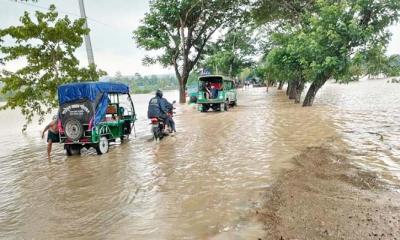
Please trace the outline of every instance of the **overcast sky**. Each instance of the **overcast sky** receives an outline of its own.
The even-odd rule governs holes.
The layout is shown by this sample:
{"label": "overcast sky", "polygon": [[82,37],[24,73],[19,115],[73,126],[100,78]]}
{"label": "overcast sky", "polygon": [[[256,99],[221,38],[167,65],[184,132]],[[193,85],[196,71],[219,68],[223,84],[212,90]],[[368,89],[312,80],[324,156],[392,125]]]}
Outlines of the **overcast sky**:
{"label": "overcast sky", "polygon": [[[148,10],[148,0],[85,0],[85,5],[93,48],[95,61],[99,68],[107,71],[109,75],[114,75],[118,70],[124,75],[132,75],[137,72],[143,75],[173,73],[172,68],[166,69],[159,65],[147,66],[143,66],[141,60],[147,53],[142,49],[138,49],[135,42],[132,38],[132,31],[137,28],[144,15]],[[36,3],[20,3],[13,0],[0,0],[0,29],[13,25],[19,24],[19,18],[24,11],[33,12],[37,10],[43,10],[51,4],[55,4],[58,12],[62,15],[68,14],[70,18],[75,19],[79,16],[79,7],[78,0],[40,0]],[[393,35],[392,40],[388,48],[388,54],[400,54],[400,24],[389,28]],[[87,65],[87,60],[85,48],[81,47],[77,52],[77,56],[82,65]],[[11,64],[10,68],[16,68],[22,64],[22,62]]]}

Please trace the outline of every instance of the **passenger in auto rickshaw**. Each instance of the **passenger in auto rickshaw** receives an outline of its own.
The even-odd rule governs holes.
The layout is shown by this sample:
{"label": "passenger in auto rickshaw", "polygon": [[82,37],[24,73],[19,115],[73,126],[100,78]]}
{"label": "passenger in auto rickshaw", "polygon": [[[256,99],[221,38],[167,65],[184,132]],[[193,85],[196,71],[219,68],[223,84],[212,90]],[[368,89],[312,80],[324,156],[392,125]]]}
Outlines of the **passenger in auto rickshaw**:
{"label": "passenger in auto rickshaw", "polygon": [[205,95],[206,100],[207,99],[210,99],[212,95],[211,94],[211,86],[210,82],[207,82],[203,84],[204,89],[206,97]]}
{"label": "passenger in auto rickshaw", "polygon": [[213,82],[215,83],[211,83],[211,88],[212,98],[217,98],[218,96],[218,92],[222,90],[222,84],[217,82]]}

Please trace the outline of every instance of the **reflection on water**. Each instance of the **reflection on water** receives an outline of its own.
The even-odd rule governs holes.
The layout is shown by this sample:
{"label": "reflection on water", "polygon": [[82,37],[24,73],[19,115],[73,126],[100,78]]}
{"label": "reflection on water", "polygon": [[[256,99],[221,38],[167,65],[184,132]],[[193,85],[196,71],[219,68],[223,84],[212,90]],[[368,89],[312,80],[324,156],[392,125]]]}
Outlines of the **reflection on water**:
{"label": "reflection on water", "polygon": [[[175,119],[179,132],[173,137],[168,137],[158,144],[152,142],[146,115],[147,102],[151,95],[135,95],[133,98],[139,119],[136,125],[137,137],[126,143],[112,147],[107,155],[97,156],[93,150],[83,152],[82,156],[66,157],[61,145],[56,145],[52,162],[46,160],[44,140],[40,139],[40,126],[31,126],[26,134],[19,133],[23,122],[17,111],[0,112],[1,129],[0,142],[2,149],[0,157],[0,238],[71,239],[88,238],[99,239],[208,239],[255,239],[262,235],[262,227],[253,222],[250,212],[261,200],[260,195],[282,169],[290,166],[290,159],[309,145],[317,145],[331,137],[341,136],[352,148],[354,163],[378,171],[388,180],[396,181],[400,163],[399,134],[399,99],[400,85],[369,81],[347,85],[328,84],[321,93],[316,106],[307,109],[288,102],[282,92],[266,93],[264,89],[239,90],[239,107],[223,113],[200,113],[192,106],[178,105]],[[179,98],[177,92],[171,92],[166,95],[171,100]]]}

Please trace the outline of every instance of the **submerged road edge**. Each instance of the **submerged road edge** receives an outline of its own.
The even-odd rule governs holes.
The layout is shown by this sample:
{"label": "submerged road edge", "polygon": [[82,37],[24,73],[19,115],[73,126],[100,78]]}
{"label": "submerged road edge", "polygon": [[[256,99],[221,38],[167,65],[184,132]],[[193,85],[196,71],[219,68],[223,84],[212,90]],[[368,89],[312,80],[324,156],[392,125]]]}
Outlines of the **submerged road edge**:
{"label": "submerged road edge", "polygon": [[400,233],[400,194],[397,187],[392,186],[380,180],[376,174],[361,169],[350,163],[346,155],[350,154],[338,139],[331,139],[320,146],[307,148],[300,154],[293,158],[294,167],[283,172],[275,183],[269,188],[265,194],[262,207],[255,213],[258,220],[264,224],[266,235],[261,239],[361,239],[400,239]]}

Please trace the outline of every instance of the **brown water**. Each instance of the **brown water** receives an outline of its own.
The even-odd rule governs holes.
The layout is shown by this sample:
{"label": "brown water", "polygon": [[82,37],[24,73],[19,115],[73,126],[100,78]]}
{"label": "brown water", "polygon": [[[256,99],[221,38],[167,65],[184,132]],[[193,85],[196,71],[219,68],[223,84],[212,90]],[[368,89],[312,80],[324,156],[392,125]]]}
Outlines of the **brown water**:
{"label": "brown water", "polygon": [[[273,91],[267,94],[264,89],[239,90],[239,107],[223,113],[200,113],[192,106],[178,105],[175,119],[178,131],[174,137],[168,137],[158,144],[150,141],[151,136],[145,113],[149,95],[135,95],[134,100],[139,117],[136,127],[138,136],[125,144],[113,146],[108,154],[97,156],[93,150],[83,152],[81,156],[66,157],[60,144],[55,147],[52,161],[48,163],[45,153],[45,142],[40,137],[40,127],[31,125],[27,133],[21,134],[19,130],[23,122],[21,116],[15,111],[0,112],[0,143],[2,147],[0,153],[0,238],[74,239],[257,239],[263,232],[262,226],[251,218],[253,209],[262,202],[261,195],[283,169],[290,167],[290,159],[310,145],[317,145],[331,138],[341,138],[351,146],[353,163],[376,172],[391,183],[398,184],[400,176],[400,126],[400,84],[388,84],[382,81],[368,81],[346,85],[329,84],[323,88],[314,107],[304,108],[288,102],[282,92]],[[167,98],[177,99],[177,92],[169,92]]]}

